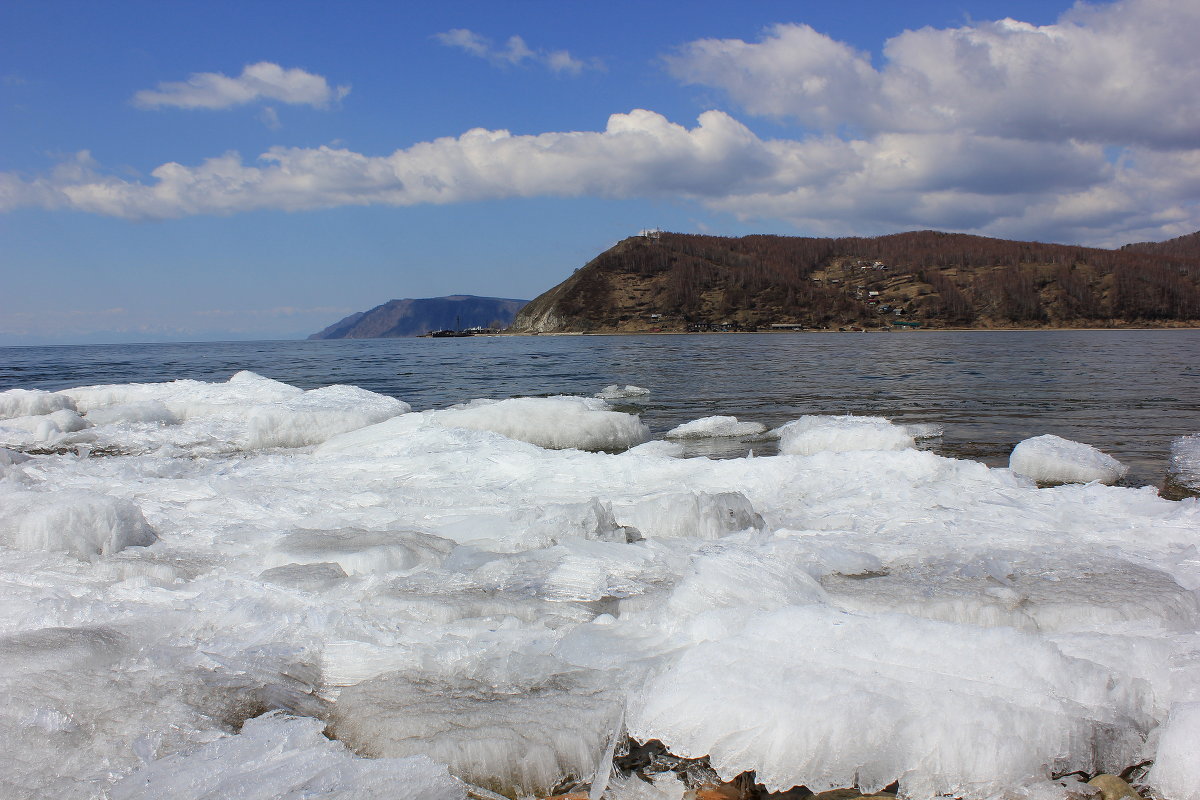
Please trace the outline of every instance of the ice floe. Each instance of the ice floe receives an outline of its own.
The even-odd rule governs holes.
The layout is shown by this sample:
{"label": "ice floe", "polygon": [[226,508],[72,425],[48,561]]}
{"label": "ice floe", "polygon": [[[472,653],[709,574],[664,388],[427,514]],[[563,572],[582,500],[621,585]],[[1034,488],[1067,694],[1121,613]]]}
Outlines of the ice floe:
{"label": "ice floe", "polygon": [[1021,441],[1015,446],[1010,457],[1009,465],[1013,471],[1042,483],[1084,483],[1095,481],[1111,485],[1121,479],[1129,469],[1112,457],[1087,444],[1068,440],[1049,433]]}
{"label": "ice floe", "polygon": [[590,450],[622,450],[645,441],[649,436],[649,430],[635,415],[613,411],[603,399],[561,396],[542,398],[513,398],[499,401],[477,400],[469,404],[431,413],[432,419],[445,426],[492,431],[511,438],[548,448],[562,449],[571,448]]}
{"label": "ice floe", "polygon": [[1196,434],[1177,438],[1172,444],[1171,453],[1168,468],[1170,477],[1181,486],[1194,492],[1200,492],[1200,434]]}
{"label": "ice floe", "polygon": [[651,394],[650,390],[645,388],[633,385],[618,385],[614,384],[606,387],[594,397],[605,400],[615,400],[642,397]]}
{"label": "ice floe", "polygon": [[915,446],[914,437],[902,426],[896,425],[884,418],[841,415],[809,415],[788,423],[779,429],[780,451],[787,454],[808,455],[824,451],[839,452],[881,450],[899,450]]}
{"label": "ice floe", "polygon": [[732,416],[712,416],[698,419],[677,426],[664,434],[668,438],[679,438],[732,437],[755,436],[766,432],[766,426],[756,422],[742,422]]}

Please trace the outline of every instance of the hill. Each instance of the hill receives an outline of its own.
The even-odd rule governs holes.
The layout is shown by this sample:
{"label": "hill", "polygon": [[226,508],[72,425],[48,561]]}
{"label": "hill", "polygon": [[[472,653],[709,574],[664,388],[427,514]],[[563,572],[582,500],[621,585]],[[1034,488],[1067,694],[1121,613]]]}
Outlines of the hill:
{"label": "hill", "polygon": [[1127,251],[1192,258],[1200,258],[1200,231],[1160,242],[1143,242],[1124,245],[1121,249]]}
{"label": "hill", "polygon": [[364,312],[357,312],[313,335],[308,339],[373,338],[395,338],[421,336],[431,331],[448,329],[457,330],[476,327],[504,328],[510,325],[518,311],[526,304],[526,300],[456,295],[446,297],[414,299],[395,299]]}
{"label": "hill", "polygon": [[839,328],[922,327],[1095,327],[1200,325],[1200,258],[1125,249],[1109,250],[924,231],[869,238],[813,238],[758,235],[735,238],[657,232],[625,239],[528,304],[514,320],[514,332],[617,332],[768,329],[775,327]]}

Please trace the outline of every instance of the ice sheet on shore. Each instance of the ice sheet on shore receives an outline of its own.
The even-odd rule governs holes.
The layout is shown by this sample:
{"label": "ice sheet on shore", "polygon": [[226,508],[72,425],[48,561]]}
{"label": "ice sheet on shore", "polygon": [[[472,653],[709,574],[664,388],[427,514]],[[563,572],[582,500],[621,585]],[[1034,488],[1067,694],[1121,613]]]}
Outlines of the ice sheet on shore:
{"label": "ice sheet on shore", "polygon": [[[586,780],[624,703],[631,732],[664,741],[678,756],[709,756],[726,777],[753,769],[773,787],[899,784],[913,798],[941,790],[988,799],[1020,786],[1056,798],[1051,771],[1120,769],[1161,752],[1164,787],[1193,779],[1178,757],[1195,739],[1193,704],[1200,700],[1200,500],[1164,501],[1153,491],[1091,484],[1039,489],[1011,472],[911,448],[913,433],[883,419],[825,417],[790,427],[795,452],[757,458],[684,458],[663,442],[605,454],[644,437],[641,422],[596,400],[536,397],[417,414],[354,391],[311,393],[245,374],[227,383],[179,382],[66,390],[94,434],[121,456],[0,455],[0,692],[11,700],[0,712],[0,798],[166,797],[174,779],[191,776],[178,797],[236,780],[249,797],[284,796],[273,780],[366,797],[386,775],[440,797],[439,767],[407,760],[420,754],[490,787],[544,787],[572,772]],[[348,410],[359,403],[393,415],[369,425]],[[250,414],[265,407],[259,445],[250,447]],[[318,734],[325,722],[356,756]]]}
{"label": "ice sheet on shore", "polygon": [[77,411],[75,403],[71,397],[65,394],[49,392],[42,390],[30,390],[18,388],[0,392],[0,420],[22,417],[46,415],[59,410]]}
{"label": "ice sheet on shore", "polygon": [[23,447],[98,448],[127,453],[161,451],[202,455],[280,447],[298,447],[317,444],[337,434],[377,423],[411,410],[406,402],[351,386],[333,385],[306,391],[244,370],[224,382],[180,380],[163,383],[88,386],[52,394],[11,390],[0,394],[0,408],[18,409],[29,415],[0,420],[0,445]]}

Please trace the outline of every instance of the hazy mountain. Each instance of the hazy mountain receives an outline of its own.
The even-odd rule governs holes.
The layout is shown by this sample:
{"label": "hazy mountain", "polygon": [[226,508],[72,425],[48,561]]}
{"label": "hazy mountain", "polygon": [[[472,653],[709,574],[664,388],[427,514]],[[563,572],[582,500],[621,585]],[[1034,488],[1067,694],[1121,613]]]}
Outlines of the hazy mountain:
{"label": "hazy mountain", "polygon": [[371,338],[394,338],[420,336],[435,330],[455,330],[476,327],[504,328],[510,325],[515,315],[528,300],[456,295],[446,297],[414,299],[395,299],[364,312],[357,312],[313,335],[308,339]]}

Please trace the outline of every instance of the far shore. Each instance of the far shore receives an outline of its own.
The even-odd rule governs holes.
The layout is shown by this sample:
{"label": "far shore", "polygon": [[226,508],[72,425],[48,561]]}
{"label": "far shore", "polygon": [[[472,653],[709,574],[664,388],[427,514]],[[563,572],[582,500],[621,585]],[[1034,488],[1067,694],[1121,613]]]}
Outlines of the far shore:
{"label": "far shore", "polygon": [[990,332],[1088,332],[1161,331],[1191,331],[1200,330],[1200,323],[1193,325],[1097,327],[998,327],[994,328],[974,327],[900,328],[887,329],[867,328],[860,330],[812,329],[792,330],[723,331],[634,330],[622,331],[563,331],[543,332],[521,331],[502,331],[490,334],[479,334],[475,337],[532,336],[663,336],[674,335],[698,336],[713,335],[755,335],[764,334],[777,335],[863,333],[895,333]]}

